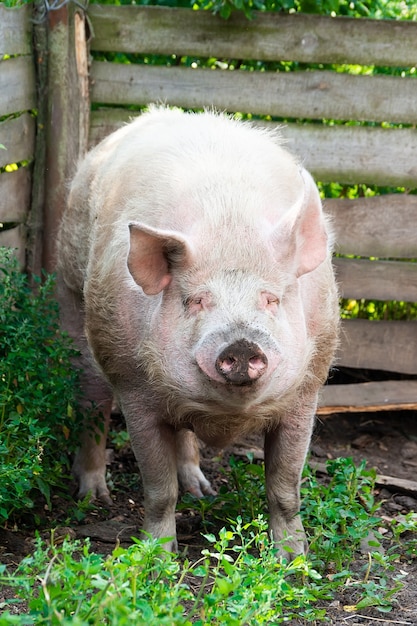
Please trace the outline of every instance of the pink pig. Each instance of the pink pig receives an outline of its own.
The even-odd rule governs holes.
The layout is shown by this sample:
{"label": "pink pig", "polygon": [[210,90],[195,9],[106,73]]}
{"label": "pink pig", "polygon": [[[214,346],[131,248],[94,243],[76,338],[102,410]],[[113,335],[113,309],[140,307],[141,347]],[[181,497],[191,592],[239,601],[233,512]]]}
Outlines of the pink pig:
{"label": "pink pig", "polygon": [[[148,113],[104,139],[81,163],[73,181],[59,236],[59,286],[63,322],[81,348],[85,392],[103,423],[94,433],[86,428],[74,466],[82,497],[90,491],[93,497],[110,499],[105,480],[105,437],[113,395],[124,413],[143,482],[145,497],[144,529],[156,537],[171,537],[166,549],[176,550],[175,510],[179,484],[197,496],[214,492],[200,469],[197,439],[219,447],[256,430],[264,434],[266,482],[271,534],[277,545],[283,538],[292,555],[304,552],[307,542],[298,512],[300,476],[310,440],[320,386],[326,379],[336,345],[339,316],[337,294],[331,263],[328,228],[316,187],[310,175],[281,145],[276,135],[216,113],[191,114],[152,106]],[[89,348],[102,374],[93,365]]]}

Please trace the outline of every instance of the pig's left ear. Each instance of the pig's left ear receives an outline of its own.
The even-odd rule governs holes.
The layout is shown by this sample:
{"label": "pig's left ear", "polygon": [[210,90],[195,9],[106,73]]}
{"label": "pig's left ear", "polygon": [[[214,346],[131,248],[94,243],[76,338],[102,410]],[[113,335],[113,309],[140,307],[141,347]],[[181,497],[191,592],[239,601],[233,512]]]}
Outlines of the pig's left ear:
{"label": "pig's left ear", "polygon": [[328,252],[328,238],[325,219],[322,209],[321,201],[317,187],[311,175],[302,167],[300,172],[304,187],[304,193],[300,203],[293,207],[280,223],[274,237],[276,244],[283,243],[279,241],[284,234],[290,246],[288,252],[295,264],[295,270],[297,277],[312,271],[326,259]]}
{"label": "pig's left ear", "polygon": [[129,223],[130,235],[130,247],[127,262],[128,268],[134,280],[143,290],[146,295],[156,295],[166,288],[172,280],[172,267],[188,264],[191,252],[189,243],[183,235],[174,231],[159,230],[140,223]]}

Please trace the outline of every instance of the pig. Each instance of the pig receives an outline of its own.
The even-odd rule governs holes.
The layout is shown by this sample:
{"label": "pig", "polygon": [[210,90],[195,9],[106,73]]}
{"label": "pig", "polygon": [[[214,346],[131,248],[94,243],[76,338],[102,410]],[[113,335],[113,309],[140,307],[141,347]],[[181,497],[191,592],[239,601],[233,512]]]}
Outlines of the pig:
{"label": "pig", "polygon": [[110,501],[105,479],[106,434],[113,397],[124,414],[143,483],[145,516],[142,529],[156,538],[167,537],[166,550],[177,550],[175,512],[179,486],[199,497],[215,493],[199,466],[199,440],[219,448],[254,431],[264,436],[265,476],[271,535],[282,555],[292,558],[306,550],[306,539],[300,516],[300,478],[312,432],[320,387],[326,379],[336,346],[339,316],[337,290],[331,264],[331,234],[315,182],[299,161],[285,149],[279,134],[213,111],[190,113],[153,105],[143,115],[107,137],[83,159],[73,179],[58,238],[58,280],[63,324],[79,344],[86,400],[91,401],[96,415],[94,427],[86,427],[74,465],[80,495]]}

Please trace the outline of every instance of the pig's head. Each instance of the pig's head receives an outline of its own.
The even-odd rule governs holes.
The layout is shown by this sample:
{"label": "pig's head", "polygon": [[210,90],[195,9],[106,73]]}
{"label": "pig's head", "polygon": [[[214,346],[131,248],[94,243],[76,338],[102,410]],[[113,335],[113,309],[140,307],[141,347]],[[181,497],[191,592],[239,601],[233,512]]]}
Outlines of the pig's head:
{"label": "pig's head", "polygon": [[206,222],[181,231],[160,229],[136,222],[130,223],[130,246],[128,266],[131,275],[147,297],[154,298],[152,343],[157,344],[156,357],[162,360],[161,369],[173,381],[172,386],[184,390],[194,402],[221,402],[226,409],[249,410],[251,406],[282,396],[300,384],[307,371],[314,347],[306,318],[306,293],[300,283],[306,275],[314,271],[328,256],[327,235],[317,188],[307,171],[297,167],[296,191],[292,205],[275,219],[271,212],[253,217],[245,223],[242,217],[211,228]]}

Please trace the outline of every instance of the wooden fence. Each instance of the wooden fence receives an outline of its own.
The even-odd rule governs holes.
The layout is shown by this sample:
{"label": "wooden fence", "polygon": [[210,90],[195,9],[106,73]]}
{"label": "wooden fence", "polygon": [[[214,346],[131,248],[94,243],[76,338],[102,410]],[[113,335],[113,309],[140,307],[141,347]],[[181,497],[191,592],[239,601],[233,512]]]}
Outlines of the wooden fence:
{"label": "wooden fence", "polygon": [[[225,110],[292,120],[281,130],[291,150],[299,156],[318,181],[403,187],[410,190],[417,187],[417,75],[401,76],[397,68],[410,69],[417,63],[417,23],[408,22],[257,13],[251,22],[238,13],[226,21],[207,12],[156,7],[90,5],[87,13],[94,35],[89,46],[96,60],[101,52],[170,56],[170,66],[142,63],[122,63],[93,60],[89,69],[91,89],[87,89],[86,25],[80,12],[64,7],[65,16],[48,20],[55,37],[49,49],[50,65],[69,58],[71,81],[55,72],[48,105],[50,111],[59,110],[65,125],[55,125],[51,115],[46,119],[56,151],[46,156],[45,171],[55,173],[45,187],[44,246],[51,248],[47,258],[52,259],[54,233],[65,198],[65,181],[73,170],[77,156],[134,116],[131,105],[142,106],[154,101],[194,109],[212,106]],[[334,218],[338,253],[344,256],[334,260],[344,297],[417,302],[417,232],[417,196],[401,193],[354,200],[341,199],[324,201],[327,210]],[[338,360],[339,366],[403,373],[406,379],[325,387],[321,413],[382,408],[417,408],[417,322],[344,321]],[[282,61],[299,62],[299,71],[230,71],[230,65],[243,67],[245,58],[263,62]],[[326,65],[335,64],[393,67],[392,75],[356,75],[351,72],[326,69]],[[216,69],[199,67],[198,58],[215,58],[225,62]],[[196,63],[182,64],[182,57],[195,57]],[[314,64],[319,69],[301,69],[303,63]],[[88,96],[94,106],[89,119]],[[324,119],[336,120],[332,125],[323,123]],[[72,28],[71,37],[61,26]],[[3,110],[0,88],[0,116]]]}
{"label": "wooden fence", "polygon": [[[32,10],[27,6],[17,10],[7,10],[0,3],[0,60],[6,55],[10,57],[0,61],[0,143],[5,147],[0,149],[0,169],[12,163],[33,162],[35,146],[35,120],[29,111],[36,108],[35,68],[33,58],[30,15]],[[31,166],[27,165],[14,171],[0,173],[0,222],[3,226],[0,231],[0,245],[16,248],[21,267],[26,263],[27,226],[30,219],[32,175]]]}

